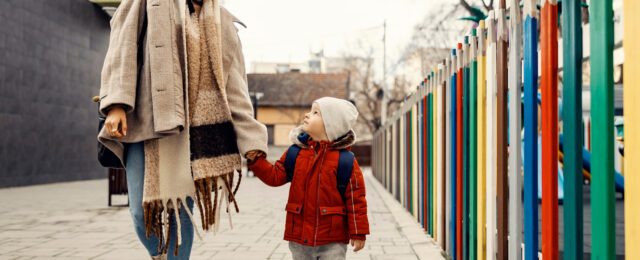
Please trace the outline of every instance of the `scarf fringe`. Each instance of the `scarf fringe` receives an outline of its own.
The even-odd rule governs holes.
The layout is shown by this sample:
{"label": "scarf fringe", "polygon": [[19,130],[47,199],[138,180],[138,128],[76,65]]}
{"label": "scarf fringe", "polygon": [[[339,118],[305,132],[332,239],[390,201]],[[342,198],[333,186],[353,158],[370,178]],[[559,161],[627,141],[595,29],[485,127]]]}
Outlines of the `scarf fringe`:
{"label": "scarf fringe", "polygon": [[[181,209],[185,211],[191,222],[195,223],[192,212],[184,204],[185,199],[178,198],[163,200],[159,199],[143,203],[145,230],[145,236],[149,238],[154,235],[158,240],[158,252],[161,254],[167,254],[173,234],[172,234],[170,226],[170,221],[175,221],[177,234],[175,236],[177,240],[174,247],[174,256],[177,256],[179,251],[179,246],[182,244],[180,214],[176,213]],[[202,236],[198,230],[194,228],[199,239],[202,240]]]}
{"label": "scarf fringe", "polygon": [[[195,181],[198,210],[199,209],[201,213],[201,221],[203,230],[208,231],[213,230],[217,230],[218,226],[220,209],[220,204],[224,198],[227,203],[226,211],[229,213],[228,204],[233,203],[236,213],[239,213],[239,209],[235,195],[239,187],[242,177],[241,172],[238,172],[239,177],[234,190],[233,186],[234,172],[224,174],[222,175],[203,178]],[[211,193],[215,193],[212,199]]]}
{"label": "scarf fringe", "polygon": [[[238,170],[238,181],[233,188],[234,171],[230,173],[219,176],[214,176],[201,179],[195,181],[196,193],[196,203],[200,212],[202,226],[203,230],[217,232],[219,225],[220,204],[226,201],[226,212],[228,213],[231,228],[233,228],[229,207],[233,203],[236,213],[239,213],[239,208],[235,196],[239,188],[242,178],[242,174]],[[147,238],[155,235],[158,239],[158,252],[161,254],[167,254],[173,234],[169,225],[170,221],[175,220],[176,226],[176,237],[177,241],[174,248],[174,256],[178,256],[179,246],[182,244],[180,216],[176,213],[181,208],[185,210],[191,222],[195,224],[192,212],[185,206],[183,198],[162,200],[160,199],[143,203],[145,230],[145,234]],[[198,229],[194,227],[197,235],[202,241],[202,237]],[[213,191],[214,197],[210,196]]]}

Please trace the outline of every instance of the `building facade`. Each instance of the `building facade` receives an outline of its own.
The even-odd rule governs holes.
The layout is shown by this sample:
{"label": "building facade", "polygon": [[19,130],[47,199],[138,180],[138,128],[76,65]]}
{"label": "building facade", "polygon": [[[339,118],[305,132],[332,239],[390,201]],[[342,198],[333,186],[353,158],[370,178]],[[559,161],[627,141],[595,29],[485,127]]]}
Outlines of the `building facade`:
{"label": "building facade", "polygon": [[3,129],[0,138],[0,187],[16,186],[87,179],[106,178],[106,170],[99,165],[96,158],[97,150],[97,105],[90,99],[99,92],[100,74],[108,43],[109,31],[109,17],[100,7],[85,0],[21,0],[17,1],[0,1],[0,48],[0,125]]}
{"label": "building facade", "polygon": [[304,116],[310,109],[313,101],[318,98],[326,96],[331,96],[344,99],[348,99],[350,82],[348,74],[338,73],[307,73],[289,72],[291,73],[248,74],[249,91],[254,95],[261,96],[258,100],[256,115],[259,121],[267,126],[269,138],[269,145],[286,146],[291,144],[288,135],[291,130],[302,123]]}

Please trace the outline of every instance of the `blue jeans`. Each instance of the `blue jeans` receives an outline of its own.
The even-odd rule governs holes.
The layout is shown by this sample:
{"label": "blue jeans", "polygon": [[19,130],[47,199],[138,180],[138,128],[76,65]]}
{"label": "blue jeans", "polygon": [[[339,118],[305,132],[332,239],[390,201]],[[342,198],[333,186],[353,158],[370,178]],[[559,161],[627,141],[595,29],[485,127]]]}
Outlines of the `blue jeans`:
{"label": "blue jeans", "polygon": [[[137,142],[139,143],[126,144],[126,173],[130,208],[130,212],[132,217],[135,230],[140,240],[148,252],[150,256],[155,256],[159,255],[158,246],[159,240],[154,234],[147,238],[145,234],[145,226],[143,216],[142,199],[143,195],[144,173],[144,142]],[[178,260],[189,259],[192,247],[194,233],[193,226],[183,206],[180,212],[182,242],[178,251],[178,257],[174,256],[174,250],[177,237],[175,218],[170,219],[170,227],[172,235],[169,248],[167,253],[170,260],[174,259]],[[187,200],[187,206],[193,211],[193,200],[189,197]]]}

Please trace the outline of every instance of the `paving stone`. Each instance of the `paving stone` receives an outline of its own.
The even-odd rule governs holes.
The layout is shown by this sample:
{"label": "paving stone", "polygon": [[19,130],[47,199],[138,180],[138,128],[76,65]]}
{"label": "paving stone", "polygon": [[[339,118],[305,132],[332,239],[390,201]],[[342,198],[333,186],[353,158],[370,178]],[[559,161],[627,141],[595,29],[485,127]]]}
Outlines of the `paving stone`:
{"label": "paving stone", "polygon": [[[128,207],[106,207],[105,196],[107,184],[106,179],[32,186],[16,188],[0,189],[0,202],[4,205],[16,205],[12,211],[0,211],[0,259],[150,259],[146,251],[138,239],[132,224]],[[229,227],[227,215],[221,215],[221,226],[217,233],[204,233],[203,241],[194,240],[191,259],[291,259],[288,242],[283,240],[285,213],[284,209],[288,193],[288,185],[276,188],[266,186],[256,178],[246,177],[243,181],[237,196],[241,213],[232,213],[233,229]],[[370,174],[370,169],[363,168],[365,175],[371,235],[367,237],[365,248],[356,254],[349,245],[346,259],[443,259],[440,249],[418,224]],[[194,218],[199,219],[199,212]]]}

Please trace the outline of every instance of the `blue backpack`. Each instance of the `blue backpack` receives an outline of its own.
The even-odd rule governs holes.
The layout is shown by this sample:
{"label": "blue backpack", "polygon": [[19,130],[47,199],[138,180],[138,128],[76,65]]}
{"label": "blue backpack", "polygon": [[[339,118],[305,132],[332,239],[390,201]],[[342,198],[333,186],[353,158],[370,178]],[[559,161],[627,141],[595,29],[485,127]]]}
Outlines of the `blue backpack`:
{"label": "blue backpack", "polygon": [[[336,177],[337,179],[337,188],[340,193],[342,197],[343,201],[347,201],[345,196],[347,184],[351,178],[353,165],[355,158],[354,154],[352,152],[345,149],[341,149],[340,152]],[[284,165],[287,176],[287,182],[291,181],[293,177],[295,166],[296,161],[301,148],[301,147],[293,143],[288,149],[286,154],[285,159]],[[298,140],[305,144],[306,144],[309,138],[309,135],[303,132],[298,136]]]}

